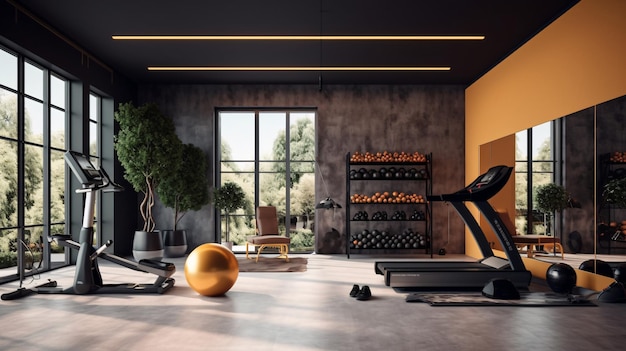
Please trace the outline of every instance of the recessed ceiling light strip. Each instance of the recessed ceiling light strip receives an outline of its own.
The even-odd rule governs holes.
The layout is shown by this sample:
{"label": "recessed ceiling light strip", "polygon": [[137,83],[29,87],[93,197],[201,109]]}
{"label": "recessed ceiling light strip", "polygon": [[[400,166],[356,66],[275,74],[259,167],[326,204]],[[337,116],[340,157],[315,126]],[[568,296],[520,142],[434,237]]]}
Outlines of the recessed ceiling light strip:
{"label": "recessed ceiling light strip", "polygon": [[485,36],[443,35],[421,35],[417,36],[403,35],[394,36],[376,35],[282,35],[113,35],[111,39],[118,40],[211,40],[215,41],[224,40],[231,40],[235,41],[240,40],[282,40],[305,41],[310,40],[335,41],[374,41],[378,40],[383,41],[417,41],[440,40],[484,40]]}
{"label": "recessed ceiling light strip", "polygon": [[214,66],[149,66],[147,70],[154,71],[450,71],[452,67],[374,67],[358,67],[353,66],[339,67],[292,67],[244,66],[222,66],[218,67]]}

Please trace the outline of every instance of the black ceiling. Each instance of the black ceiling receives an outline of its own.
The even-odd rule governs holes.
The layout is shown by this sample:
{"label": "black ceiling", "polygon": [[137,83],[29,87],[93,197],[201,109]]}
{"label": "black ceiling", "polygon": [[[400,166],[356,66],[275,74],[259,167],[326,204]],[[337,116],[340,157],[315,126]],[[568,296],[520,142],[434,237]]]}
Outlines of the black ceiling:
{"label": "black ceiling", "polygon": [[[226,84],[317,84],[321,75],[324,84],[470,84],[578,1],[571,0],[329,0],[118,0],[96,1],[74,0],[12,0],[30,11],[109,66],[139,83]],[[243,41],[113,41],[111,35],[208,35],[485,35],[483,41],[424,41],[418,42],[396,41],[353,42]],[[148,66],[182,66],[451,66],[451,71],[431,72],[150,72]]]}

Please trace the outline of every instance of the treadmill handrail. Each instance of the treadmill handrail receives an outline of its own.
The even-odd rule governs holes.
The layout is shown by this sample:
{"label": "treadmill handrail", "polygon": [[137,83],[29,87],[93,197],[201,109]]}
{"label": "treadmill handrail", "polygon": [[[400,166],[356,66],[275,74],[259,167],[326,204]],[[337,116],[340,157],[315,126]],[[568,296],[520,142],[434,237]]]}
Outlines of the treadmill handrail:
{"label": "treadmill handrail", "polygon": [[525,271],[526,269],[517,249],[512,240],[512,235],[502,223],[499,217],[487,200],[499,192],[507,183],[514,168],[500,165],[492,167],[485,173],[481,175],[469,185],[457,192],[449,194],[438,195],[427,197],[429,201],[445,201],[450,202],[469,228],[471,233],[479,247],[484,258],[493,257],[494,254],[482,229],[476,222],[476,220],[467,208],[464,202],[472,202],[478,209],[485,218],[494,232],[504,251],[510,263],[511,268],[516,271]]}

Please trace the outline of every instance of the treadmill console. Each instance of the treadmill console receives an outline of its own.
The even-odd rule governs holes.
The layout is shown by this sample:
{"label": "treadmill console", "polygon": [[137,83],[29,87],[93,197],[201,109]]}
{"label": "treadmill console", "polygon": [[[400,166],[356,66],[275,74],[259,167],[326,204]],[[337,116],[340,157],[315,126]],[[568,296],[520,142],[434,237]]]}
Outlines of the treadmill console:
{"label": "treadmill console", "polygon": [[500,165],[491,168],[485,173],[480,176],[468,186],[461,190],[451,194],[435,195],[427,197],[429,201],[485,201],[497,194],[504,186],[507,182],[514,168],[506,166]]}

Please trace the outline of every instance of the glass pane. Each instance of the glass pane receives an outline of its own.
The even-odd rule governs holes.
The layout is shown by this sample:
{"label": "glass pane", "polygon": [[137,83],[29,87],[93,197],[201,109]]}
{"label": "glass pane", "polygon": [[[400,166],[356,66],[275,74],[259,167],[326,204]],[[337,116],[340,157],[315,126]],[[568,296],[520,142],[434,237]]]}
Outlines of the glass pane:
{"label": "glass pane", "polygon": [[43,222],[43,206],[45,205],[43,202],[43,148],[38,146],[25,145],[25,180],[24,198],[25,210],[25,225],[42,224]]}
{"label": "glass pane", "polygon": [[293,160],[290,164],[290,175],[292,183],[292,186],[300,182],[303,175],[308,174],[314,173],[315,169],[315,164],[313,161],[303,162],[293,162]]}
{"label": "glass pane", "polygon": [[43,247],[44,243],[43,226],[36,226],[34,227],[30,227],[24,230],[24,267],[27,272],[34,269],[40,270],[42,267]]}
{"label": "glass pane", "polygon": [[25,93],[30,96],[43,101],[44,81],[44,74],[43,70],[27,62],[24,65],[24,74],[25,78],[24,85]]}
{"label": "glass pane", "polygon": [[[51,259],[51,263],[52,267],[54,267],[65,264],[66,259],[65,258],[65,252],[71,249],[61,246],[55,239],[50,244]],[[65,224],[56,224],[51,226],[51,234],[66,234],[65,229]]]}
{"label": "glass pane", "polygon": [[223,173],[236,172],[254,172],[255,163],[253,162],[242,162],[228,161],[225,161],[221,162],[221,170]]}
{"label": "glass pane", "polygon": [[98,142],[99,138],[98,131],[98,126],[100,106],[100,98],[96,95],[90,93],[89,100],[89,117],[90,121],[89,128],[89,150],[90,155],[98,156]]}
{"label": "glass pane", "polygon": [[315,178],[314,173],[304,173],[299,177],[299,181],[290,189],[290,231],[289,235],[291,239],[290,251],[294,252],[310,252],[314,251],[314,238],[313,225],[315,218]]}
{"label": "glass pane", "polygon": [[44,114],[43,108],[43,104],[34,100],[26,98],[25,101],[25,128],[24,132],[25,140],[42,145],[43,143],[43,124],[44,120],[43,118]]}
{"label": "glass pane", "polygon": [[65,149],[65,141],[66,137],[65,126],[65,111],[55,109],[51,109],[50,120],[50,143],[51,147],[62,149]]}
{"label": "glass pane", "polygon": [[290,158],[293,162],[295,160],[302,161],[313,161],[315,157],[315,114],[312,112],[304,112],[300,113],[291,113],[289,118],[290,122]]}
{"label": "glass pane", "polygon": [[528,133],[527,129],[522,131],[516,133],[516,160],[521,161],[528,160],[528,154],[527,150],[528,140]]}
{"label": "glass pane", "polygon": [[97,144],[98,146],[98,134],[97,129],[98,126],[96,122],[94,122],[90,121],[89,126],[89,151],[90,155],[98,155]]}
{"label": "glass pane", "polygon": [[[284,204],[285,198],[286,181],[284,169],[286,165],[282,162],[265,162],[261,163],[260,178],[261,179],[260,188],[261,201],[265,201],[269,205],[276,205],[278,197]],[[280,172],[275,172],[275,168],[284,170]]]}
{"label": "glass pane", "polygon": [[50,219],[52,223],[65,222],[65,204],[64,200],[65,180],[65,168],[64,153],[59,151],[52,150],[50,153],[50,165],[51,169],[50,186]]}
{"label": "glass pane", "polygon": [[240,160],[253,161],[255,158],[255,121],[253,112],[220,112],[220,120],[221,160]]}
{"label": "glass pane", "polygon": [[66,93],[66,81],[63,80],[53,75],[50,75],[50,100],[51,104],[62,109],[65,109]]}
{"label": "glass pane", "polygon": [[533,152],[533,160],[553,160],[551,141],[551,128],[552,122],[548,122],[532,128]]}
{"label": "glass pane", "polygon": [[532,164],[532,172],[535,173],[548,173],[550,174],[546,176],[551,178],[554,171],[554,162],[549,161],[547,162],[533,161]]}
{"label": "glass pane", "polygon": [[[221,242],[233,242],[233,246],[237,246],[237,248],[233,247],[233,251],[241,251],[245,250],[245,244],[247,236],[255,235],[255,219],[254,214],[250,215],[235,214],[227,217],[223,215],[221,218]],[[226,229],[226,224],[228,221],[228,232]]]}
{"label": "glass pane", "polygon": [[285,214],[286,199],[286,195],[284,183],[284,174],[280,173],[261,173],[259,176],[259,185],[260,193],[259,206],[276,206],[279,213]]}
{"label": "glass pane", "polygon": [[90,94],[89,99],[89,119],[93,121],[97,121],[99,120],[98,116],[99,114],[98,112],[100,108],[100,103],[99,105],[100,100],[99,97],[93,94]]}
{"label": "glass pane", "polygon": [[6,137],[17,139],[17,95],[6,90],[0,88],[0,135]]}
{"label": "glass pane", "polygon": [[[516,210],[515,225],[518,233],[527,233],[526,228],[527,224],[526,218],[526,214],[528,210],[527,196],[528,190],[528,174],[525,172],[515,172],[515,206]],[[526,164],[527,163],[522,162],[524,169]]]}
{"label": "glass pane", "polygon": [[[17,226],[17,181],[18,177],[17,166],[17,142],[4,140],[0,140],[0,228]],[[0,250],[2,245],[0,240]]]}
{"label": "glass pane", "polygon": [[265,112],[267,113],[259,113],[259,160],[286,160],[285,130],[286,126],[286,113]]}
{"label": "glass pane", "polygon": [[17,90],[17,75],[18,69],[17,62],[18,64],[17,56],[11,54],[3,50],[0,50],[0,84],[15,90]]}
{"label": "glass pane", "polygon": [[0,260],[0,277],[4,277],[11,276],[17,274],[17,269],[5,269],[12,267],[17,267],[17,229],[11,229],[7,230],[0,230],[0,255],[6,259]]}

